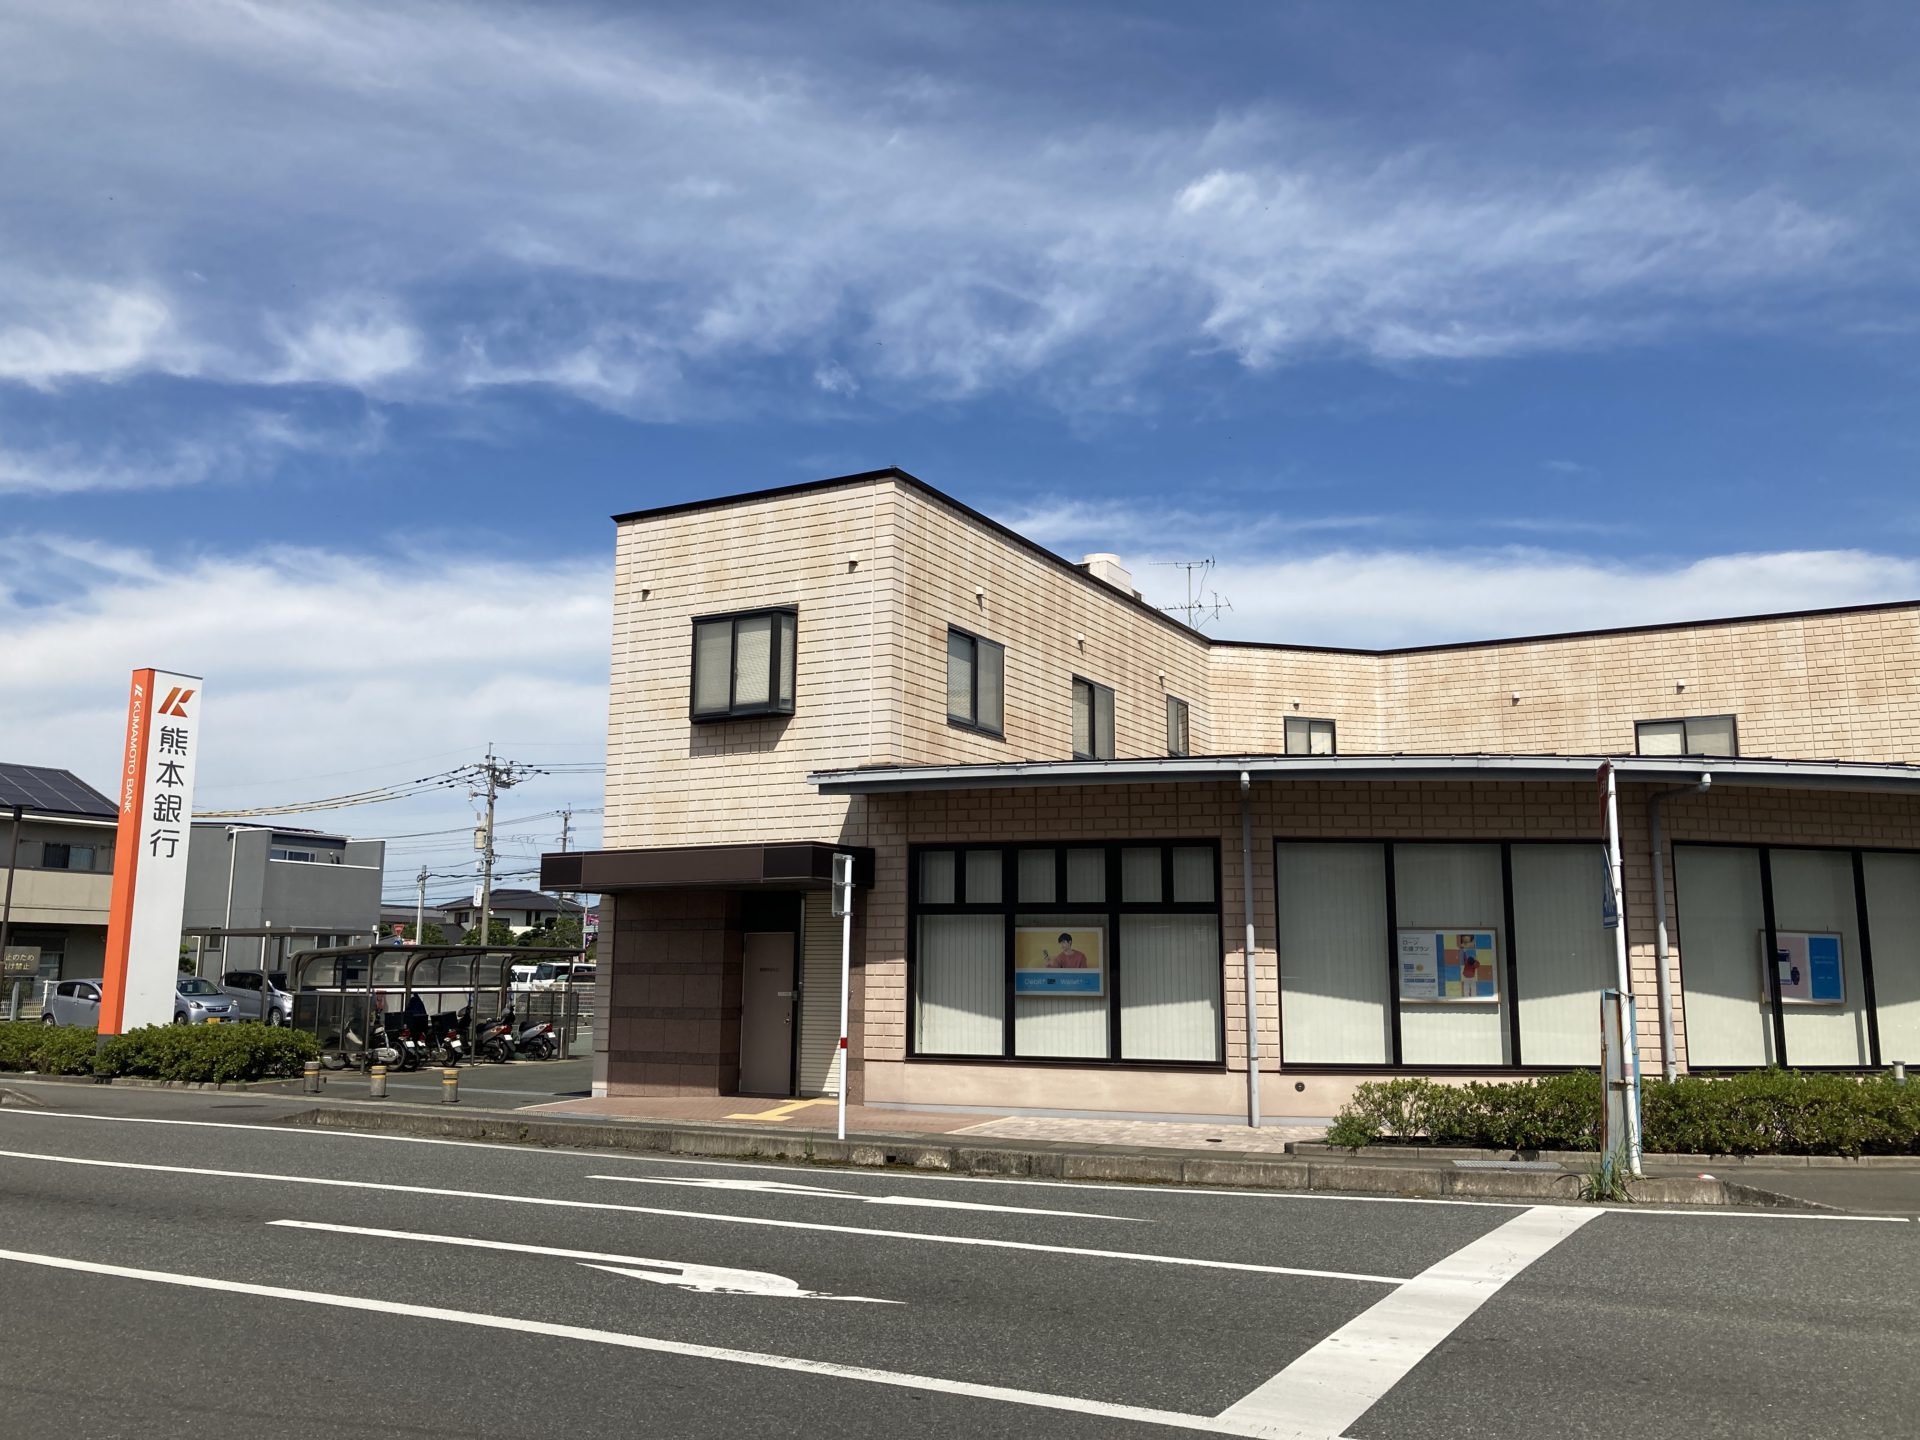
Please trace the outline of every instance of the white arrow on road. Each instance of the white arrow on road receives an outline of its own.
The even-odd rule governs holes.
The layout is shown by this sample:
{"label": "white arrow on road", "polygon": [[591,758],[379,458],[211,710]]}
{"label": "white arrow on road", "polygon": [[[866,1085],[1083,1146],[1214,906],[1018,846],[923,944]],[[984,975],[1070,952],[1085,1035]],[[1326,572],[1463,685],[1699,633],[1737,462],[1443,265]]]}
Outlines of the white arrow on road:
{"label": "white arrow on road", "polygon": [[805,1290],[792,1278],[766,1272],[527,1244],[296,1220],[275,1220],[270,1226],[551,1256],[576,1260],[591,1268],[698,1293],[844,1301],[858,1303],[899,1304],[904,1302]]}
{"label": "white arrow on road", "polygon": [[714,1178],[675,1178],[627,1175],[589,1175],[588,1179],[799,1197],[833,1199],[872,1205],[1006,1213],[1080,1219],[1097,1219],[1137,1223],[1151,1223],[1139,1217],[971,1202],[918,1196],[894,1195],[868,1195],[831,1188],[760,1179]]}

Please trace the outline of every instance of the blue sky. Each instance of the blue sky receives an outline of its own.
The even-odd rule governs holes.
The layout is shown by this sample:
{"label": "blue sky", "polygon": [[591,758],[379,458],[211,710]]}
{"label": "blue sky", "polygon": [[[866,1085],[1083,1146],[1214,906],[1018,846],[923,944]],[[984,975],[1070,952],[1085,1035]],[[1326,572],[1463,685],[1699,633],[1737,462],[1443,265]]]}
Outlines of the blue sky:
{"label": "blue sky", "polygon": [[[1914,234],[1920,193],[1920,17],[1903,5],[617,5],[20,2],[0,18],[0,526],[13,562],[0,577],[1,675],[0,752],[108,781],[125,669],[152,660],[206,673],[225,737],[202,769],[202,805],[296,799],[412,774],[501,738],[529,759],[591,759],[602,739],[610,512],[897,463],[1067,553],[1117,549],[1155,598],[1173,599],[1176,559],[1217,556],[1223,635],[1378,645],[1920,595]],[[368,834],[466,823],[454,806],[352,812]],[[592,777],[528,786],[528,812],[597,803]]]}

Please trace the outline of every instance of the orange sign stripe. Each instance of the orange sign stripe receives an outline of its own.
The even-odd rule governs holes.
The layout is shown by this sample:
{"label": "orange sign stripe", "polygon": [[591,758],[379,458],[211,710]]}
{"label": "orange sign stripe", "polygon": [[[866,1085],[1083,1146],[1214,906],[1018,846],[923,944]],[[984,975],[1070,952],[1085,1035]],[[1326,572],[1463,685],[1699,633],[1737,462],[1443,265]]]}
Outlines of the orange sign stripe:
{"label": "orange sign stripe", "polygon": [[151,669],[135,671],[131,681],[123,772],[119,793],[119,814],[99,1025],[99,1034],[121,1033],[142,822],[141,803],[146,774],[154,673]]}

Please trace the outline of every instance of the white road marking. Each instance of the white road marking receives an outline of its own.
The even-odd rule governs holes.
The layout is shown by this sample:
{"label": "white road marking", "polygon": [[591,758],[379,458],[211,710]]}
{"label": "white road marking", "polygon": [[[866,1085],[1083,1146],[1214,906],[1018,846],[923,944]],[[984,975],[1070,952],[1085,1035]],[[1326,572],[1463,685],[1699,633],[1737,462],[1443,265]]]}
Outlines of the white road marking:
{"label": "white road marking", "polygon": [[470,1312],[382,1299],[292,1289],[182,1273],[147,1270],[35,1253],[0,1250],[0,1260],[89,1274],[505,1331],[518,1337],[534,1335],[831,1378],[1217,1434],[1257,1437],[1271,1434],[1269,1429],[1230,1420],[935,1377],[683,1342],[519,1317]]}
{"label": "white road marking", "polygon": [[1222,1413],[1223,1421],[1272,1426],[1265,1434],[1315,1440],[1338,1437],[1515,1276],[1603,1211],[1544,1206],[1533,1208],[1446,1257],[1308,1350],[1280,1373]]}
{"label": "white road marking", "polygon": [[[84,1112],[0,1110],[0,1116],[241,1130],[256,1134],[481,1149],[494,1153],[553,1158],[581,1158],[628,1163],[800,1173],[858,1180],[921,1181],[949,1184],[998,1185],[1169,1196],[1349,1204],[1375,1204],[1525,1210],[1536,1203],[1525,1200],[1502,1201],[1244,1189],[1208,1186],[1131,1185],[1122,1183],[965,1175],[900,1167],[849,1167],[710,1159],[605,1149],[588,1149],[391,1134],[315,1127],[101,1115]],[[1733,1210],[1711,1207],[1689,1209],[1636,1206],[1605,1209],[1605,1213],[1628,1215],[1686,1215],[1696,1218],[1844,1223],[1916,1223],[1907,1215],[1864,1215],[1775,1210]]]}
{"label": "white road marking", "polygon": [[1002,1249],[1219,1270],[1396,1285],[1406,1282],[1400,1277],[1044,1244],[1033,1242],[832,1225],[826,1223],[668,1209],[592,1201],[459,1190],[427,1186],[154,1164],[0,1150],[0,1158],[132,1171],[260,1181],[492,1201],[548,1207],[648,1215],[759,1227],[799,1230],[928,1243]]}
{"label": "white road marking", "polygon": [[787,1298],[803,1298],[892,1305],[905,1302],[803,1290],[794,1279],[772,1273],[599,1252],[445,1235],[285,1219],[269,1222],[269,1226],[548,1256],[576,1260],[595,1268],[697,1293]]}
{"label": "white road marking", "polygon": [[781,1181],[717,1178],[675,1178],[652,1176],[588,1175],[588,1179],[638,1184],[646,1184],[806,1198],[829,1198],[871,1205],[916,1207],[1116,1221],[1128,1223],[1153,1223],[1143,1218],[908,1196],[866,1195],[830,1187],[799,1185]]}

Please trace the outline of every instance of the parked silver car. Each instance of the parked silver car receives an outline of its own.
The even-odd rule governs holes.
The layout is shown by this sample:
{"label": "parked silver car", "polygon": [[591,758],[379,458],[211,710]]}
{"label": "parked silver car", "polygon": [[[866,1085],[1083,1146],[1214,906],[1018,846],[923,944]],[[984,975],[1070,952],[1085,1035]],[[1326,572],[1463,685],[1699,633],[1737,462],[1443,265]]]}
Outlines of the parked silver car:
{"label": "parked silver car", "polygon": [[[174,1024],[220,1023],[237,1019],[232,998],[209,980],[182,974],[176,982]],[[44,1024],[71,1024],[97,1028],[100,1009],[100,979],[58,982],[42,1016]]]}
{"label": "parked silver car", "polygon": [[[221,988],[234,1001],[236,1018],[258,1020],[262,1014],[262,973],[256,970],[235,970],[226,972],[221,978]],[[268,971],[265,975],[267,996],[266,1023],[271,1026],[291,1024],[293,997],[286,988],[288,976],[285,971]]]}
{"label": "parked silver car", "polygon": [[42,1022],[47,1025],[79,1025],[97,1029],[100,1001],[100,982],[96,980],[64,980],[55,984],[42,1012]]}

